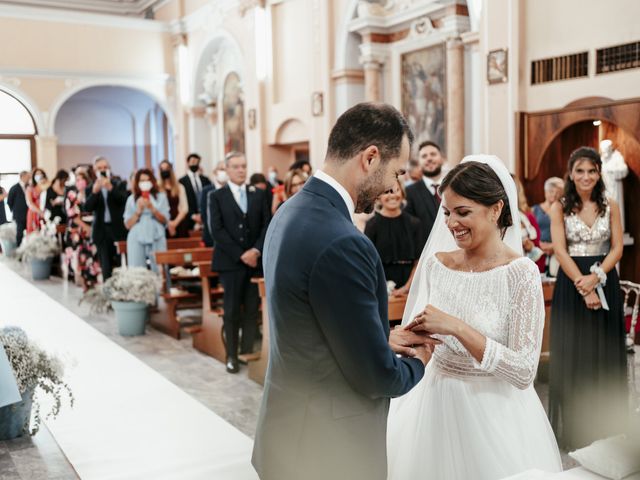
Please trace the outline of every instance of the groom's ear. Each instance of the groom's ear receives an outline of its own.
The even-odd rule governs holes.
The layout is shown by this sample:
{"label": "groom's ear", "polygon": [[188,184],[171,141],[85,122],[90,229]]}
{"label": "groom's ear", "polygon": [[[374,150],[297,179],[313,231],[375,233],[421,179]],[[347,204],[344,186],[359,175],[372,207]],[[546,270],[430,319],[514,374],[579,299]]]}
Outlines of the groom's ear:
{"label": "groom's ear", "polygon": [[361,162],[362,167],[364,171],[368,173],[376,168],[380,158],[380,153],[378,147],[373,144],[362,151]]}

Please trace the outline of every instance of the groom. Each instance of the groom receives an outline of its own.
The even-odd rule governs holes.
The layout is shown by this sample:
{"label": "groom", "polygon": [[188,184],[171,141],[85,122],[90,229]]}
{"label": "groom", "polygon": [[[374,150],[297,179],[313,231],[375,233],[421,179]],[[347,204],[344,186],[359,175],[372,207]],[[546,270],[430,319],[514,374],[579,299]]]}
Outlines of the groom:
{"label": "groom", "polygon": [[270,358],[257,430],[252,462],[262,480],[359,479],[386,479],[386,428],[389,399],[406,393],[421,379],[431,354],[430,339],[400,329],[389,332],[387,286],[381,261],[373,244],[353,226],[353,212],[371,212],[377,197],[394,186],[408,161],[413,136],[404,118],[395,108],[382,104],[363,103],[352,107],[339,118],[330,135],[324,167],[311,178],[300,192],[285,202],[270,224],[264,246],[263,259],[270,324]]}

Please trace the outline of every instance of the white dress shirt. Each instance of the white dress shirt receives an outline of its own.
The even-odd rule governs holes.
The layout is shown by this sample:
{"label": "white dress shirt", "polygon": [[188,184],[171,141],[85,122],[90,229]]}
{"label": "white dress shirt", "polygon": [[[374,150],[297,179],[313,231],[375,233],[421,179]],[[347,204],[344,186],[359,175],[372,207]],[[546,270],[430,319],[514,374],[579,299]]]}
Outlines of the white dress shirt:
{"label": "white dress shirt", "polygon": [[[245,198],[247,198],[246,195],[246,185],[243,184],[241,185],[234,184],[233,182],[229,181],[228,184],[230,188],[236,202],[241,209],[242,209],[241,200],[240,202],[241,191],[245,191]],[[248,208],[248,204],[247,202],[247,206]]]}
{"label": "white dress shirt", "polygon": [[189,170],[187,174],[189,177],[195,192],[198,194],[202,191],[202,184],[198,174],[193,172]]}
{"label": "white dress shirt", "polygon": [[346,205],[350,216],[353,223],[354,221],[354,217],[355,207],[354,202],[350,195],[344,187],[336,180],[332,177],[321,170],[317,170],[314,174],[314,177],[328,184],[335,189],[344,201]]}
{"label": "white dress shirt", "polygon": [[423,180],[427,188],[431,194],[435,196],[436,194],[436,190],[435,186],[436,184],[439,186],[442,180],[442,178],[440,178],[434,181],[433,179],[429,177],[423,176]]}

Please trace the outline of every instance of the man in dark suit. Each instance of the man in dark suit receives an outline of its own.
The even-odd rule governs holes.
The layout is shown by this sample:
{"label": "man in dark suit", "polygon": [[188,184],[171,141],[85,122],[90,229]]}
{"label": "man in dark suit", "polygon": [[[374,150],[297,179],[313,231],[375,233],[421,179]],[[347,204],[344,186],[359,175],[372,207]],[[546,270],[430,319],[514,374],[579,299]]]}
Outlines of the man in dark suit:
{"label": "man in dark suit", "polygon": [[84,210],[93,213],[92,232],[92,240],[96,247],[104,280],[111,276],[114,266],[118,265],[118,259],[115,242],[125,240],[127,236],[127,231],[124,225],[123,216],[126,203],[129,193],[125,182],[112,177],[109,162],[105,157],[97,157],[94,161],[94,170],[97,177],[94,183],[87,187]]}
{"label": "man in dark suit", "polygon": [[208,194],[208,215],[210,228],[215,244],[215,249],[212,262],[212,270],[219,273],[219,278],[224,290],[224,328],[227,357],[226,368],[229,373],[238,373],[238,348],[240,327],[242,327],[242,339],[240,354],[252,353],[257,330],[257,322],[259,303],[257,285],[251,283],[251,278],[261,273],[260,261],[265,237],[270,218],[270,213],[262,190],[245,185],[247,174],[247,163],[243,153],[230,152],[225,159],[229,180],[226,186]]}
{"label": "man in dark suit", "polygon": [[187,162],[188,172],[178,180],[184,187],[186,192],[188,204],[188,214],[186,220],[189,230],[194,229],[195,225],[201,222],[201,218],[200,213],[201,209],[200,200],[202,191],[206,186],[211,184],[211,181],[205,176],[198,173],[200,168],[201,158],[197,153],[191,153],[187,158]]}
{"label": "man in dark suit", "polygon": [[26,227],[28,207],[25,194],[27,184],[30,180],[30,173],[27,171],[21,171],[19,178],[19,182],[12,186],[8,192],[7,203],[12,212],[13,218],[16,224],[17,233],[16,238],[16,245],[20,246]]}
{"label": "man in dark suit", "polygon": [[365,103],[351,108],[340,117],[331,132],[324,166],[306,184],[302,190],[283,204],[270,224],[265,242],[263,263],[265,274],[270,334],[270,355],[252,462],[262,480],[386,479],[386,430],[389,399],[404,394],[420,381],[431,354],[430,340],[403,329],[389,330],[387,288],[382,263],[373,243],[353,226],[352,213],[371,213],[378,196],[392,188],[407,164],[412,134],[404,118],[396,109],[388,105]]}
{"label": "man in dark suit", "polygon": [[425,141],[419,145],[419,161],[422,168],[423,176],[422,180],[417,181],[406,188],[406,193],[407,201],[406,212],[418,218],[421,222],[423,231],[427,239],[431,231],[437,214],[440,203],[440,198],[437,190],[442,179],[443,175],[442,169],[444,161],[439,146],[433,142],[429,141]]}

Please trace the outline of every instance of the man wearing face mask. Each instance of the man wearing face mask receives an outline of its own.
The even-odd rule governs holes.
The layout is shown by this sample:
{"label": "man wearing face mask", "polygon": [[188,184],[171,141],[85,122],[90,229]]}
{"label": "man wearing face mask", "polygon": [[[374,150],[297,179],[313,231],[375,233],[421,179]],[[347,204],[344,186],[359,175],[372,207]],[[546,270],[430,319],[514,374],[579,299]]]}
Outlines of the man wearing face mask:
{"label": "man wearing face mask", "polygon": [[191,152],[187,158],[187,163],[188,171],[179,181],[184,187],[187,195],[188,207],[188,214],[186,220],[187,225],[189,230],[195,229],[196,224],[201,224],[201,219],[200,198],[205,187],[212,183],[206,176],[199,174],[201,159],[200,155]]}
{"label": "man wearing face mask", "polygon": [[223,161],[217,163],[216,167],[213,172],[213,183],[203,188],[200,198],[202,227],[202,238],[206,247],[213,247],[215,243],[211,232],[209,226],[207,203],[207,199],[209,194],[214,191],[224,187],[228,183],[228,178],[225,166],[225,162]]}
{"label": "man wearing face mask", "polygon": [[94,170],[97,176],[96,180],[87,188],[84,210],[93,213],[92,234],[91,238],[97,249],[104,280],[108,279],[111,275],[113,267],[118,265],[118,257],[115,242],[125,240],[128,235],[124,225],[123,217],[124,209],[128,195],[126,182],[121,181],[112,177],[109,163],[107,159],[99,156],[94,161]]}

